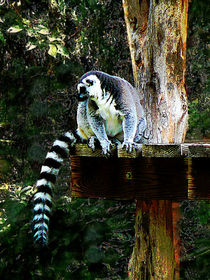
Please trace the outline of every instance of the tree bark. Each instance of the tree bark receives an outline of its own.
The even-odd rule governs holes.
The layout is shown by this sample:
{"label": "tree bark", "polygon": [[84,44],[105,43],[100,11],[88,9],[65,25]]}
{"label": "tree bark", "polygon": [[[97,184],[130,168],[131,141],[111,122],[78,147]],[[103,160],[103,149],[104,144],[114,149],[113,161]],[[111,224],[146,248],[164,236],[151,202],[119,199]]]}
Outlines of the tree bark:
{"label": "tree bark", "polygon": [[138,200],[137,205],[137,212],[135,228],[136,240],[129,266],[129,279],[138,280],[148,279],[153,280],[166,279],[170,280],[174,279],[175,267],[175,262],[173,246],[173,229],[171,225],[172,223],[172,212],[171,201],[155,200],[146,202]]}
{"label": "tree bark", "polygon": [[188,6],[188,0],[144,0],[140,1],[136,0],[123,0],[124,9],[133,70],[135,83],[143,95],[143,103],[146,115],[147,123],[147,129],[146,134],[149,138],[148,143],[180,143],[184,141],[187,128],[187,99],[185,85],[186,57],[187,16]]}
{"label": "tree bark", "polygon": [[[123,0],[123,4],[134,77],[135,84],[142,95],[142,101],[146,116],[147,122],[147,128],[145,134],[148,143],[155,144],[183,143],[187,129],[188,110],[185,83],[186,59],[187,18],[188,8],[188,0]],[[178,211],[171,201],[149,201],[147,202],[137,201],[137,208],[135,229],[136,231],[136,238],[135,245],[129,266],[129,279],[137,280],[142,279],[159,280],[164,279],[170,280],[179,279],[179,270],[178,249],[179,239],[175,224],[179,217]]]}

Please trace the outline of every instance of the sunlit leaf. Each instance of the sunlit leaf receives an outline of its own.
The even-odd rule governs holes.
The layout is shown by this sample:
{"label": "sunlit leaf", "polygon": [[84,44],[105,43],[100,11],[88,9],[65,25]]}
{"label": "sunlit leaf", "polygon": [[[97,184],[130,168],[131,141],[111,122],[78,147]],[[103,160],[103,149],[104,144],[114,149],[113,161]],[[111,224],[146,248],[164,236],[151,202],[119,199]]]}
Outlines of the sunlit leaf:
{"label": "sunlit leaf", "polygon": [[48,29],[44,27],[45,28],[43,28],[40,30],[38,30],[38,34],[39,33],[43,35],[47,35],[50,34]]}
{"label": "sunlit leaf", "polygon": [[29,42],[26,46],[26,50],[29,51],[37,47],[37,46]]}
{"label": "sunlit leaf", "polygon": [[59,41],[60,41],[61,43],[62,39],[54,37],[48,37],[48,38],[50,42]]}
{"label": "sunlit leaf", "polygon": [[8,184],[5,183],[0,185],[0,189],[1,191],[4,190],[8,190],[9,187]]}
{"label": "sunlit leaf", "polygon": [[24,18],[22,20],[24,24],[29,25],[30,23],[30,21]]}
{"label": "sunlit leaf", "polygon": [[57,53],[57,49],[55,45],[51,44],[49,46],[48,54],[51,56],[56,57]]}
{"label": "sunlit leaf", "polygon": [[17,33],[23,30],[23,29],[18,26],[12,26],[14,27],[10,27],[7,31],[9,33]]}
{"label": "sunlit leaf", "polygon": [[31,28],[27,30],[27,35],[30,37],[34,36],[34,33],[32,29]]}
{"label": "sunlit leaf", "polygon": [[27,193],[28,191],[28,193],[32,191],[32,189],[33,191],[32,186],[27,186],[21,189],[21,195],[23,193]]}
{"label": "sunlit leaf", "polygon": [[56,44],[57,50],[58,53],[67,58],[69,58],[69,54],[66,48],[63,46],[59,44]]}
{"label": "sunlit leaf", "polygon": [[50,3],[52,7],[57,8],[58,6],[57,2],[55,1],[57,0],[50,0]]}

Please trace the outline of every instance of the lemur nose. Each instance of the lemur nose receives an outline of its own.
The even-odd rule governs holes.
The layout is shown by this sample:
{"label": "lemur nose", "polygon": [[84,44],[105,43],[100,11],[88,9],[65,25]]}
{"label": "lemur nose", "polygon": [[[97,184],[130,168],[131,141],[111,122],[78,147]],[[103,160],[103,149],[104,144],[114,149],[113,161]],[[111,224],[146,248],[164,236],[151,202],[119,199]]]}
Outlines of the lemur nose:
{"label": "lemur nose", "polygon": [[86,91],[86,86],[85,85],[80,83],[79,85],[78,83],[77,89],[79,93],[85,93]]}
{"label": "lemur nose", "polygon": [[85,86],[81,86],[79,89],[80,94],[81,93],[85,93],[86,91],[86,87]]}

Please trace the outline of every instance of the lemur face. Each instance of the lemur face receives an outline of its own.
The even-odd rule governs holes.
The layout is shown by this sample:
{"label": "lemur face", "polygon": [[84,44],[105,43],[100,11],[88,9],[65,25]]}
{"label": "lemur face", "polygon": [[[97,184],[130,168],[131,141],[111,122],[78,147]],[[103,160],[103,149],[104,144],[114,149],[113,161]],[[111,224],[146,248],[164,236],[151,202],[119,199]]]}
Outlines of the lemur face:
{"label": "lemur face", "polygon": [[84,101],[90,97],[92,97],[99,98],[102,94],[101,84],[100,81],[96,75],[90,75],[80,80],[80,82],[77,87],[78,92],[79,94],[79,98],[78,96],[79,101]]}

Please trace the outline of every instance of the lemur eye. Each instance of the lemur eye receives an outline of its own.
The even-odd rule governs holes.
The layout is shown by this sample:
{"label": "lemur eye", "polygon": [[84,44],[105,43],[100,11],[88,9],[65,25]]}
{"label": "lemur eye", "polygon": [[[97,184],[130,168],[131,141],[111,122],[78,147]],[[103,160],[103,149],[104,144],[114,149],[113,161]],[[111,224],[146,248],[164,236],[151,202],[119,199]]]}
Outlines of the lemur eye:
{"label": "lemur eye", "polygon": [[93,85],[93,81],[89,79],[88,80],[87,78],[86,83],[90,85],[88,86],[92,86]]}

